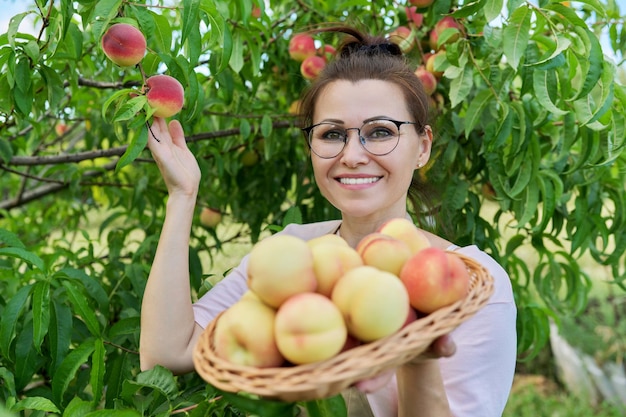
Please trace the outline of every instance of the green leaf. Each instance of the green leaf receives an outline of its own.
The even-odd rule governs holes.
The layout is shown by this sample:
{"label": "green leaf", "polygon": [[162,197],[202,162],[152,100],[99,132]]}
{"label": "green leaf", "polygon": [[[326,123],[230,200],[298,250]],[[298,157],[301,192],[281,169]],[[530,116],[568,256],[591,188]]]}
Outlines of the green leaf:
{"label": "green leaf", "polygon": [[486,0],[483,10],[487,23],[488,23],[499,17],[501,13],[503,8],[503,4],[504,0]]}
{"label": "green leaf", "polygon": [[116,17],[123,0],[101,0],[95,3],[94,20],[92,23],[92,29],[95,39],[100,40],[112,19]]}
{"label": "green leaf", "polygon": [[137,115],[143,108],[147,103],[147,98],[144,94],[130,99],[123,104],[116,112],[113,118],[113,122],[119,122],[128,120],[137,116]]}
{"label": "green leaf", "polygon": [[68,281],[63,281],[62,285],[64,286],[67,291],[68,296],[74,308],[74,313],[83,320],[92,335],[97,336],[101,336],[101,326],[94,311],[86,299],[83,292],[74,282]]}
{"label": "green leaf", "polygon": [[265,114],[262,118],[261,127],[261,134],[266,138],[270,136],[271,136],[273,127],[272,120],[272,119],[269,115]]}
{"label": "green leaf", "polygon": [[39,71],[46,86],[48,98],[49,103],[52,109],[56,109],[59,105],[65,95],[65,92],[63,87],[64,83],[57,71],[56,71],[49,67],[42,64],[39,67]]}
{"label": "green leaf", "polygon": [[573,100],[575,100],[590,93],[592,89],[596,86],[602,75],[604,66],[604,55],[600,42],[594,33],[587,28],[582,28],[574,27],[575,30],[581,38],[587,40],[589,52],[584,58],[588,66],[584,79],[583,85]]}
{"label": "green leaf", "polygon": [[72,313],[69,306],[57,300],[53,300],[50,305],[50,323],[48,332],[51,363],[50,368],[54,372],[68,353],[70,345],[73,326]]}
{"label": "green leaf", "polygon": [[244,65],[244,40],[241,35],[240,31],[236,31],[233,35],[233,47],[232,52],[229,63],[230,67],[234,72],[239,73],[242,69]]}
{"label": "green leaf", "polygon": [[480,120],[480,116],[481,117],[484,110],[494,99],[492,91],[488,89],[484,89],[477,94],[468,106],[467,113],[465,119],[465,136],[468,137]]}
{"label": "green leaf", "polygon": [[531,19],[533,14],[530,7],[522,6],[515,10],[508,21],[503,32],[503,51],[508,63],[512,68],[517,69],[522,58],[526,50],[530,37]]}
{"label": "green leaf", "polygon": [[136,381],[126,380],[124,382],[122,391],[119,395],[131,404],[133,396],[142,388],[149,388],[155,390],[163,395],[165,398],[172,399],[176,398],[179,394],[177,383],[172,373],[164,367],[158,365],[151,369],[137,374]]}
{"label": "green leaf", "polygon": [[125,409],[109,410],[103,409],[101,410],[97,410],[84,415],[84,417],[141,417],[145,415],[136,410],[130,409]]}
{"label": "green leaf", "polygon": [[134,135],[132,140],[124,153],[120,158],[116,166],[115,171],[117,173],[124,167],[132,163],[141,153],[145,148],[147,144],[148,140],[148,127],[144,125],[138,134]]}
{"label": "green leaf", "polygon": [[25,17],[33,12],[24,12],[16,15],[10,18],[9,23],[7,30],[7,38],[8,42],[12,49],[15,49],[16,45],[15,43],[15,39],[19,29],[20,24]]}
{"label": "green leaf", "polygon": [[52,389],[53,399],[55,403],[61,405],[64,403],[63,396],[72,380],[76,377],[76,374],[80,367],[86,364],[90,356],[93,352],[95,348],[94,343],[94,339],[91,338],[86,340],[68,354],[62,362],[52,378],[51,387]]}
{"label": "green leaf", "polygon": [[16,335],[15,352],[15,378],[16,388],[21,391],[32,381],[44,360],[43,356],[37,353],[33,345],[33,322],[29,317],[26,322],[22,327],[20,332]]}
{"label": "green leaf", "polygon": [[25,246],[16,234],[6,229],[0,228],[0,242],[10,246],[18,248],[25,249]]}
{"label": "green leaf", "polygon": [[287,226],[289,224],[302,224],[303,220],[301,211],[299,207],[297,206],[293,206],[289,208],[285,214],[285,217],[282,223],[283,227]]}
{"label": "green leaf", "polygon": [[60,411],[52,401],[47,398],[43,397],[35,396],[27,397],[21,400],[11,407],[11,411],[42,411],[52,413],[60,413]]}
{"label": "green leaf", "polygon": [[329,398],[309,401],[301,403],[307,411],[308,417],[347,417],[348,415],[347,408],[343,396],[340,394]]}
{"label": "green leaf", "polygon": [[244,394],[236,394],[220,391],[220,395],[222,395],[227,402],[233,405],[238,409],[255,415],[266,417],[282,417],[296,415],[294,412],[297,406],[295,403],[288,403],[280,401],[275,401],[251,397]]}
{"label": "green leaf", "polygon": [[551,69],[563,66],[565,65],[566,61],[563,51],[567,50],[571,44],[570,40],[562,36],[557,36],[557,42],[555,48],[549,56],[538,61],[530,63],[526,63],[525,66],[533,67],[534,69],[545,70]]}
{"label": "green leaf", "polygon": [[33,344],[36,350],[41,354],[41,345],[46,334],[47,334],[50,321],[50,283],[47,281],[39,281],[34,284],[32,291],[32,302],[33,324]]}
{"label": "green leaf", "polygon": [[23,261],[33,266],[42,271],[45,270],[45,266],[43,260],[33,253],[27,250],[17,247],[7,247],[3,248],[0,248],[0,256],[2,255],[14,257]]}
{"label": "green leaf", "polygon": [[471,66],[466,66],[458,77],[451,80],[450,85],[449,97],[451,102],[450,106],[453,108],[460,103],[464,101],[469,94],[473,85],[473,82],[472,78],[473,74],[473,70]]}
{"label": "green leaf", "polygon": [[553,98],[558,96],[557,91],[558,85],[554,71],[550,70],[535,70],[533,73],[533,86],[535,95],[539,103],[550,112],[556,115],[561,116],[567,113],[567,111],[561,109],[554,103]]}
{"label": "green leaf", "polygon": [[182,27],[181,44],[184,44],[192,32],[197,31],[199,27],[199,12],[200,0],[183,0],[182,17]]}
{"label": "green leaf", "polygon": [[105,349],[103,339],[96,339],[94,343],[94,351],[92,357],[91,364],[90,385],[93,397],[93,401],[94,405],[98,405],[101,400],[104,388],[104,379],[106,366],[105,361]]}
{"label": "green leaf", "polygon": [[7,138],[0,137],[0,159],[3,163],[8,164],[13,156],[13,151],[12,147],[10,143]]}
{"label": "green leaf", "polygon": [[32,285],[28,285],[19,289],[9,300],[2,311],[2,320],[0,320],[0,352],[4,358],[11,358],[14,355],[10,355],[10,345],[16,335],[15,333],[17,322],[21,312],[25,306],[32,287]]}

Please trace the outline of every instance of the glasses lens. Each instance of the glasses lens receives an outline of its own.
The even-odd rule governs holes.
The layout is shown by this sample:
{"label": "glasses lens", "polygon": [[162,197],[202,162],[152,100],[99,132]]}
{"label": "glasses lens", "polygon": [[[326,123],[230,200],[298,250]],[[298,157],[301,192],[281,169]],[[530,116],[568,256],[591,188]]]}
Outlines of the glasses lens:
{"label": "glasses lens", "polygon": [[398,143],[399,139],[399,128],[396,123],[389,120],[373,120],[363,125],[361,129],[361,135],[365,140],[363,145],[367,151],[375,155],[384,155],[389,153],[394,150]]}
{"label": "glasses lens", "polygon": [[336,124],[328,123],[323,123],[314,127],[309,134],[309,143],[311,148],[314,153],[323,158],[331,158],[337,156],[343,149],[346,139],[346,129]]}

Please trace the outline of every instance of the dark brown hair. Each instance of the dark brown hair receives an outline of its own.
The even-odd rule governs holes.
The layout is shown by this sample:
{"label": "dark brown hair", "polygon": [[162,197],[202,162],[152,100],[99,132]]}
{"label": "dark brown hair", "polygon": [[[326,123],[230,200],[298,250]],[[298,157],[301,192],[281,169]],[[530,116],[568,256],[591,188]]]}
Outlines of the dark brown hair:
{"label": "dark brown hair", "polygon": [[326,28],[317,29],[310,32],[334,32],[346,35],[342,43],[337,50],[335,58],[328,63],[316,79],[304,93],[301,99],[300,106],[303,127],[312,124],[317,99],[322,91],[332,82],[338,80],[344,80],[355,82],[362,80],[375,79],[387,81],[398,85],[403,92],[408,110],[416,123],[415,127],[419,133],[424,133],[424,128],[428,123],[428,97],[424,91],[421,83],[405,58],[399,46],[382,36],[375,36],[364,33],[355,28],[348,26],[335,26]]}
{"label": "dark brown hair", "polygon": [[[326,66],[301,97],[300,108],[301,126],[313,125],[313,118],[318,97],[329,84],[338,80],[356,81],[373,79],[387,81],[398,85],[403,92],[407,108],[413,119],[417,132],[423,134],[429,122],[429,96],[425,93],[421,83],[403,54],[400,47],[383,36],[370,35],[350,26],[333,26],[309,31],[311,33],[331,32],[345,35],[344,40],[338,48],[334,58]],[[420,227],[433,229],[434,211],[430,201],[435,193],[424,184],[416,171],[408,191],[408,196]]]}

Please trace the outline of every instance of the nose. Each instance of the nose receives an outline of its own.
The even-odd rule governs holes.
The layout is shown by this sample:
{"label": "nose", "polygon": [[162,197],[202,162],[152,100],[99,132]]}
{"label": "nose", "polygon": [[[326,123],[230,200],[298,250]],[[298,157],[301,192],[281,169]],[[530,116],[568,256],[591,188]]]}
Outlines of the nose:
{"label": "nose", "polygon": [[341,162],[349,166],[354,166],[368,162],[368,153],[363,146],[359,128],[350,128],[346,130],[346,143],[341,154]]}

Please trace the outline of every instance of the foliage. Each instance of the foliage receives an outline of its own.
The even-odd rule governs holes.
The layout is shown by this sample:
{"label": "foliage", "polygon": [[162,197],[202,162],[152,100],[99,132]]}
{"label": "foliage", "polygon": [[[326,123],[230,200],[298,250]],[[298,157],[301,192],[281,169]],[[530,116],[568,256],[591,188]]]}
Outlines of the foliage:
{"label": "foliage", "polygon": [[585,354],[590,355],[600,365],[610,361],[615,363],[622,364],[626,358],[626,296],[609,295],[606,299],[591,298],[583,313],[574,317],[568,315],[561,318],[559,332],[569,344],[579,349]]}
{"label": "foliage", "polygon": [[563,390],[555,390],[548,392],[542,392],[534,386],[528,386],[512,394],[503,413],[503,417],[586,417],[590,416],[601,417],[618,417],[623,415],[623,411],[616,406],[613,406],[607,403],[603,403],[593,407],[587,403],[582,399],[575,396],[567,395]]}
{"label": "foliage", "polygon": [[[164,415],[191,407],[188,414],[235,415],[241,413],[195,376],[174,377],[161,368],[139,373],[137,350],[141,298],[162,223],[166,191],[148,152],[143,149],[149,134],[145,122],[149,119],[142,94],[145,77],[159,72],[175,76],[185,87],[185,107],[179,116],[203,173],[198,211],[204,206],[218,208],[241,227],[223,235],[194,224],[191,245],[191,281],[195,292],[206,291],[207,263],[200,261],[234,240],[256,241],[263,231],[288,222],[289,207],[298,207],[305,222],[338,216],[315,189],[304,142],[289,108],[307,83],[287,51],[290,35],[324,22],[345,21],[385,33],[406,22],[405,1],[359,0],[317,1],[199,0],[136,2],[124,0],[35,1],[30,11],[13,17],[6,34],[0,35],[0,283],[0,400],[12,412],[96,415],[104,409],[115,409],[120,414]],[[626,288],[625,124],[626,90],[620,80],[626,39],[623,20],[615,1],[585,0],[580,2],[483,0],[458,2],[443,0],[424,10],[424,25],[412,29],[417,40],[425,40],[435,23],[448,11],[463,24],[461,36],[446,45],[445,56],[436,63],[444,73],[433,97],[434,159],[420,174],[442,193],[435,203],[459,244],[476,244],[493,254],[511,274],[519,309],[518,331],[520,358],[538,352],[548,339],[548,316],[556,311],[583,311],[591,283],[577,261],[584,254],[609,267],[615,285]],[[149,51],[138,68],[119,68],[106,59],[98,44],[103,31],[115,20],[136,23],[147,36]],[[417,42],[409,56],[415,67],[423,62],[427,42]],[[532,270],[520,252],[529,245],[533,250],[537,267]],[[488,199],[497,209],[492,217],[480,210]],[[456,38],[454,29],[441,34],[440,43]],[[337,39],[320,35],[317,42],[335,44]],[[27,18],[35,16],[35,31],[28,31]],[[609,41],[604,51],[598,37],[602,32]],[[261,9],[261,17],[252,17],[253,5]],[[95,234],[84,231],[95,224]]]}

